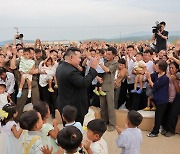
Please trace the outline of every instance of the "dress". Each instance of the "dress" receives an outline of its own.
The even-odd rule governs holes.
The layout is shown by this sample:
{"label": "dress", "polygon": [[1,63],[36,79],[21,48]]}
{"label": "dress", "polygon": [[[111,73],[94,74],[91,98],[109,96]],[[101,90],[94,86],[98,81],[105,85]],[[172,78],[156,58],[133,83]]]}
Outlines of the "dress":
{"label": "dress", "polygon": [[58,147],[55,141],[49,134],[50,131],[53,130],[54,130],[54,128],[51,124],[47,123],[43,124],[43,125],[41,129],[42,135],[42,137],[43,145],[47,145],[50,147],[48,148],[53,147],[53,153],[52,151],[53,154],[57,152],[58,151]]}
{"label": "dress", "polygon": [[1,132],[0,135],[0,141],[2,140],[4,142],[0,142],[1,143],[5,144],[2,147],[2,144],[0,149],[2,154],[20,154],[22,150],[22,137],[18,138],[20,139],[15,138],[15,137],[11,130],[13,125],[15,125],[17,129],[18,127],[18,125],[14,122],[16,121],[11,121],[7,122],[5,126],[2,126],[0,132]]}
{"label": "dress", "polygon": [[7,100],[8,93],[4,92],[3,94],[0,94],[0,108],[2,109],[4,105],[6,105],[8,102],[8,98]]}
{"label": "dress", "polygon": [[47,74],[40,74],[39,79],[39,83],[41,87],[45,87],[48,83],[48,80],[52,80],[53,78],[53,76],[55,76],[57,65],[57,63],[56,63],[52,66],[47,67],[46,65],[42,66],[43,62],[42,61],[39,65],[39,70],[46,73]]}

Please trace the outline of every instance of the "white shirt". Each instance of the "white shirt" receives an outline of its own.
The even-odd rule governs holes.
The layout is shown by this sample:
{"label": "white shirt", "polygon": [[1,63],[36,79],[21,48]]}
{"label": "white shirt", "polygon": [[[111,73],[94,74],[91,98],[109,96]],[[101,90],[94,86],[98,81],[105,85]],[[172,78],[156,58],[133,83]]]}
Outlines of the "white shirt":
{"label": "white shirt", "polygon": [[128,73],[130,77],[130,80],[127,80],[127,83],[130,84],[134,83],[135,76],[132,72],[133,70],[134,62],[131,58],[130,60],[128,56],[127,60],[128,66]]}
{"label": "white shirt", "polygon": [[147,70],[150,74],[154,73],[153,65],[154,65],[152,61],[149,61],[145,63]]}
{"label": "white shirt", "polygon": [[102,138],[98,141],[94,142],[91,143],[90,148],[93,154],[108,154],[108,147],[106,141],[101,137]]}
{"label": "white shirt", "polygon": [[5,106],[7,103],[8,105],[8,98],[7,100],[8,93],[4,92],[6,93],[0,94],[0,107],[2,110],[3,106]]}
{"label": "white shirt", "polygon": [[14,91],[15,81],[14,74],[10,73],[11,72],[6,72],[7,77],[6,77],[5,81],[0,78],[0,84],[5,84],[6,86],[6,92],[10,94],[12,94]]}
{"label": "white shirt", "polygon": [[140,146],[142,142],[142,134],[140,129],[138,128],[128,128],[126,129],[120,134],[116,140],[116,144],[118,148],[122,148],[122,153],[120,154],[140,154]]}

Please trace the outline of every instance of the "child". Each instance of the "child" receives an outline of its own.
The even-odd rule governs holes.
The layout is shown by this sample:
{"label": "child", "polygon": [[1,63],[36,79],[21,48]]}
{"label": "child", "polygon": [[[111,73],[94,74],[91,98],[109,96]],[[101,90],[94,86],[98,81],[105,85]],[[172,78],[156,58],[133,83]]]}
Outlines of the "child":
{"label": "child", "polygon": [[[141,53],[137,53],[136,56],[136,62],[134,63],[133,72],[136,76],[135,75],[134,89],[130,91],[132,92],[130,93],[136,93],[141,94],[142,92],[143,86],[143,82],[145,70],[145,62],[143,60],[143,54]],[[140,88],[137,92],[137,83],[139,83],[140,87]]]}
{"label": "child", "polygon": [[10,97],[10,94],[9,96],[7,92],[5,92],[6,88],[6,85],[4,84],[0,84],[0,107],[2,110],[2,107],[9,103],[12,103],[12,101]]}
{"label": "child", "polygon": [[[100,119],[96,119],[91,121],[90,121],[87,126],[87,136],[88,140],[87,140],[85,145],[84,146],[84,147],[87,151],[88,154],[108,154],[108,148],[107,144],[103,138],[102,137],[102,136],[107,129],[106,125],[104,121]],[[89,140],[91,141],[88,141]]]}
{"label": "child", "polygon": [[73,126],[68,126],[70,127],[66,127],[61,130],[58,134],[57,139],[58,145],[65,150],[65,153],[78,154],[79,154],[78,149],[81,145],[81,144],[83,137],[81,132],[80,131],[80,130]]}
{"label": "child", "polygon": [[32,75],[28,73],[35,67],[35,61],[31,59],[30,49],[26,48],[25,48],[23,52],[23,58],[22,56],[20,62],[19,66],[19,70],[21,75],[21,78],[19,86],[19,90],[17,96],[17,98],[20,98],[22,94],[22,89],[26,79],[28,86],[28,96],[26,97],[31,98],[32,84]]}
{"label": "child", "polygon": [[22,133],[22,129],[20,128],[18,128],[18,126],[14,120],[12,119],[16,118],[16,117],[18,113],[16,109],[16,106],[12,104],[7,104],[1,109],[8,114],[7,118],[5,118],[2,120],[1,121],[1,125],[0,132],[5,135],[2,137],[4,137],[3,141],[5,145],[2,149],[4,150],[0,153],[12,154],[12,153],[17,154],[21,153],[21,149],[22,149],[21,145],[21,141],[20,137]]}
{"label": "child", "polygon": [[[99,49],[99,56],[100,60],[99,65],[98,65],[96,70],[98,73],[98,77],[95,78],[101,77],[99,78],[103,78],[103,76],[105,72],[102,67],[103,64],[104,66],[104,57],[103,59],[104,54],[104,50],[103,49]],[[103,91],[102,90],[102,85],[98,80],[96,86],[95,84],[95,89],[93,91],[95,94],[99,96],[99,95],[104,96],[107,94]]]}
{"label": "child", "polygon": [[42,135],[42,137],[43,145],[47,145],[49,147],[53,147],[53,154],[58,151],[58,147],[56,143],[55,144],[55,140],[57,139],[57,137],[59,130],[57,126],[58,125],[56,120],[53,120],[53,127],[51,124],[47,123],[47,118],[51,117],[50,116],[50,113],[48,105],[44,102],[39,102],[35,104],[34,103],[33,109],[40,113],[43,121],[43,125],[41,129]]}
{"label": "child", "polygon": [[23,148],[22,153],[25,154],[42,154],[41,149],[43,147],[43,143],[40,135],[40,129],[42,128],[43,122],[40,113],[36,111],[32,110],[30,111],[28,111],[22,114],[19,121],[20,122],[20,126],[23,130],[24,129],[29,131],[25,134],[24,133]]}
{"label": "child", "polygon": [[68,105],[66,105],[63,109],[62,114],[63,120],[66,124],[65,123],[65,127],[70,126],[74,126],[78,128],[81,132],[83,135],[83,130],[82,126],[80,122],[75,122],[75,121],[77,114],[77,109],[75,107]]}
{"label": "child", "polygon": [[143,118],[141,114],[133,110],[132,110],[128,112],[127,119],[127,124],[126,122],[127,127],[123,132],[120,128],[116,127],[116,129],[119,135],[117,139],[116,140],[116,144],[118,148],[122,148],[122,154],[140,154],[140,147],[142,140],[142,135],[141,130],[137,128],[141,123]]}
{"label": "child", "polygon": [[52,82],[54,78],[55,86],[53,87],[57,89],[58,88],[57,81],[55,73],[56,73],[56,66],[54,60],[50,57],[47,58],[43,61],[45,62],[40,63],[39,68],[40,71],[43,72],[44,72],[44,74],[40,74],[39,80],[39,84],[43,87],[47,85],[48,82],[48,88],[49,86],[48,91],[50,92],[54,92],[53,88],[52,87]]}

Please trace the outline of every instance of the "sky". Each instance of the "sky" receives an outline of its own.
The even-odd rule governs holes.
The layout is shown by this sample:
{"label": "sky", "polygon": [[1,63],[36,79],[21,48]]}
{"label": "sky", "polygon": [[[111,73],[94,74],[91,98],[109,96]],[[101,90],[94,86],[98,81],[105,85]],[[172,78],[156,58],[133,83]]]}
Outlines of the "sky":
{"label": "sky", "polygon": [[174,0],[105,0],[0,0],[0,41],[12,39],[16,33],[14,27],[18,27],[20,33],[24,33],[24,40],[34,40],[38,38],[42,40],[77,40],[99,38],[118,38],[124,35],[142,31],[151,34],[152,28],[155,24],[156,21],[165,21],[167,24],[166,29],[169,31],[180,31],[180,1]]}

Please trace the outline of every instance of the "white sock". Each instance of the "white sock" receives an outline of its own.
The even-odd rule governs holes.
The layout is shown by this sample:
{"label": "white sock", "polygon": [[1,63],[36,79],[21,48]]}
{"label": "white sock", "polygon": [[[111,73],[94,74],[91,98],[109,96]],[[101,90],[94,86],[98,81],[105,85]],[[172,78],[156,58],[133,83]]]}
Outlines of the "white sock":
{"label": "white sock", "polygon": [[26,97],[30,98],[31,96],[31,90],[28,90],[28,96]]}

